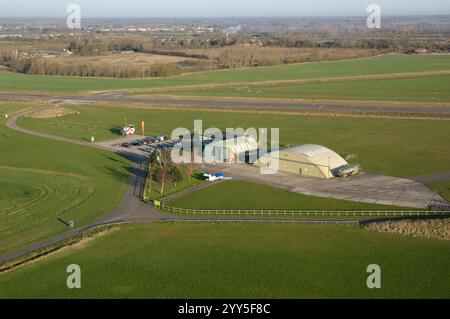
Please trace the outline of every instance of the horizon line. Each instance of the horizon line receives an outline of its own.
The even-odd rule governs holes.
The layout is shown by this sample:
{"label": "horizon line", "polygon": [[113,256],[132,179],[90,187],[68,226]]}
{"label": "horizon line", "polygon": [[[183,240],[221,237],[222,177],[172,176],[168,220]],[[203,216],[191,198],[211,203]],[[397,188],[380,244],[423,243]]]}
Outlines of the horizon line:
{"label": "horizon line", "polygon": [[[252,15],[244,16],[246,15],[238,16],[86,16],[83,18],[92,19],[142,19],[156,18],[173,19],[193,19],[202,18],[200,19],[209,18],[228,18],[226,19],[235,18],[336,18],[357,17],[366,18],[366,15],[356,14],[351,14],[347,15],[280,15],[258,15],[250,16]],[[446,16],[450,17],[450,12],[448,13],[431,13],[421,14],[417,13],[411,14],[384,14],[385,17],[432,17],[437,16],[446,17]],[[66,16],[1,16],[0,14],[0,18],[7,19],[17,18],[26,19],[66,19]]]}

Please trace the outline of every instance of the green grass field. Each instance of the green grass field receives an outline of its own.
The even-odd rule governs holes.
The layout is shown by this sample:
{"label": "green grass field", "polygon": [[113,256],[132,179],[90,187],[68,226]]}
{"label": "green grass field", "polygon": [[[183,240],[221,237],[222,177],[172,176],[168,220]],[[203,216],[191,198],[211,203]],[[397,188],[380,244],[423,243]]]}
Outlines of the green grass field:
{"label": "green grass field", "polygon": [[[0,121],[0,187],[2,191],[0,197],[0,253],[12,250],[33,242],[67,230],[67,227],[58,218],[74,220],[77,226],[88,224],[113,209],[120,201],[125,190],[130,166],[128,161],[117,155],[88,148],[31,136],[13,131],[6,127],[3,116]],[[0,114],[13,112],[26,107],[19,104],[0,104]]]}
{"label": "green grass field", "polygon": [[312,196],[307,196],[266,186],[243,181],[230,181],[215,185],[206,189],[195,192],[183,197],[170,202],[167,205],[178,208],[201,209],[269,209],[321,210],[388,210],[399,209],[394,207],[382,205],[359,203],[333,199],[320,198]]}
{"label": "green grass field", "polygon": [[[176,183],[170,182],[165,183],[164,190],[163,194],[161,194],[161,183],[153,180],[150,184],[147,177],[147,183],[148,188],[146,190],[146,195],[149,200],[157,199],[161,199],[168,196],[178,193],[195,186],[200,184],[204,182],[199,171],[195,171],[193,176],[189,179],[188,175],[183,177],[185,178],[180,182]],[[151,190],[149,189],[151,185]]]}
{"label": "green grass field", "polygon": [[438,77],[431,77],[400,79],[388,79],[345,81],[310,84],[257,86],[245,87],[230,87],[203,89],[194,89],[162,92],[163,94],[193,96],[198,96],[262,98],[302,99],[325,100],[329,99],[334,100],[386,101],[400,101],[423,102],[433,103],[436,102],[450,102],[450,76],[440,76]]}
{"label": "green grass field", "polygon": [[434,191],[440,194],[441,196],[449,201],[450,201],[450,181],[446,181],[448,182],[433,183],[428,185],[428,187]]}
{"label": "green grass field", "polygon": [[211,112],[175,111],[77,106],[73,108],[80,112],[80,115],[71,115],[56,119],[44,120],[28,118],[21,118],[19,124],[32,129],[72,138],[89,140],[92,135],[98,140],[114,139],[120,137],[110,129],[122,126],[126,117],[129,123],[140,123],[141,119],[146,121],[146,134],[171,134],[172,130],[179,127],[185,127],[192,130],[194,120],[203,119],[203,128],[216,127],[223,129],[228,127],[280,128],[280,143],[284,146],[303,144],[319,144],[330,148],[341,154],[357,154],[355,161],[361,164],[364,171],[388,175],[407,177],[450,170],[450,126],[447,120],[409,120],[365,118],[317,117],[264,114],[251,114],[224,112]]}
{"label": "green grass field", "polygon": [[[79,247],[60,252],[43,260],[0,275],[0,298],[238,298],[450,298],[449,242],[414,238],[405,236],[366,231],[356,226],[321,225],[239,224],[150,224],[124,227]],[[366,287],[367,267],[370,263],[380,265],[382,273],[382,288],[371,290]],[[66,267],[71,264],[78,264],[81,268],[81,289],[69,290],[66,286]]]}
{"label": "green grass field", "polygon": [[75,209],[88,201],[95,192],[95,184],[90,178],[74,175],[58,174],[52,172],[0,167],[0,188],[7,190],[7,197],[3,197],[0,201],[0,240],[2,244],[0,248],[0,254],[29,243],[38,234],[43,237],[67,230],[67,220],[79,220],[79,212]]}
{"label": "green grass field", "polygon": [[298,64],[235,70],[202,72],[182,76],[144,80],[107,79],[93,78],[46,76],[34,76],[6,73],[0,73],[0,90],[9,91],[77,92],[122,89],[137,89],[184,85],[235,82],[245,82],[271,80],[289,80],[315,78],[368,75],[410,72],[418,72],[450,70],[450,55],[434,56],[391,55],[371,58],[340,61]]}
{"label": "green grass field", "polygon": [[[184,224],[155,223],[143,225],[129,225],[85,243],[0,275],[0,298],[328,298],[450,298],[450,242],[367,231],[354,225],[272,224]],[[204,129],[209,127],[280,128],[281,145],[286,147],[298,144],[321,144],[341,153],[357,155],[354,161],[362,164],[363,171],[396,176],[413,176],[450,170],[450,126],[449,121],[363,118],[316,117],[285,115],[214,112],[171,111],[81,106],[70,106],[81,114],[46,120],[21,118],[18,124],[31,129],[80,140],[89,140],[92,135],[99,141],[117,138],[116,129],[124,126],[124,120],[137,125],[145,119],[147,134],[169,135],[177,126],[192,129],[194,119],[202,119]],[[0,254],[66,231],[63,221],[74,220],[77,226],[85,225],[101,217],[119,204],[126,188],[131,163],[116,154],[27,135],[8,129],[0,117]],[[182,85],[273,80],[288,80],[390,73],[450,70],[450,55],[444,56],[388,56],[366,59],[199,73],[171,78],[147,80],[132,80],[31,76],[0,72],[0,91],[83,92],[95,90],[146,88]],[[381,206],[310,197],[233,180],[174,201],[171,206],[194,208],[254,208],[377,209]],[[351,82],[351,90],[342,82],[303,86],[298,92],[296,87],[271,88],[266,97],[287,97],[320,95],[324,98],[380,99],[411,94],[416,101],[429,101],[435,88],[439,93],[434,97],[443,101],[448,98],[447,77],[440,84],[434,78],[402,80],[394,85],[391,80],[370,82],[375,89],[370,94],[368,82]],[[366,286],[368,264],[379,264],[382,269],[382,289],[370,290]],[[82,268],[82,289],[68,290],[66,267],[76,263]],[[25,105],[0,102],[0,115],[23,109]],[[429,187],[448,195],[448,183],[441,183]]]}

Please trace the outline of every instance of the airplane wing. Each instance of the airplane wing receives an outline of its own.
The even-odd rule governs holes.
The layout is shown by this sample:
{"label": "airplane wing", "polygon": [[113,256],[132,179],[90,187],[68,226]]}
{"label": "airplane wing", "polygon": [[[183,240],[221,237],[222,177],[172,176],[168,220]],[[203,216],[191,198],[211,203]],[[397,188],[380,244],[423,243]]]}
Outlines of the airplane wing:
{"label": "airplane wing", "polygon": [[231,180],[234,178],[230,177],[221,177],[218,179],[223,180]]}

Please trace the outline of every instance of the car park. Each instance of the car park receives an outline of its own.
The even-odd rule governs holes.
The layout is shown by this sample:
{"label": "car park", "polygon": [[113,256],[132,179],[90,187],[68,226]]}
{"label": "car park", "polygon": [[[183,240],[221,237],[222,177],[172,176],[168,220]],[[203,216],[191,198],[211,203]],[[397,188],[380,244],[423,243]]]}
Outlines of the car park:
{"label": "car park", "polygon": [[148,146],[139,148],[141,150],[145,152],[150,154],[154,152],[156,150],[152,147],[149,147]]}
{"label": "car park", "polygon": [[133,146],[140,146],[144,145],[144,141],[142,140],[134,140],[136,141],[132,141],[130,144]]}

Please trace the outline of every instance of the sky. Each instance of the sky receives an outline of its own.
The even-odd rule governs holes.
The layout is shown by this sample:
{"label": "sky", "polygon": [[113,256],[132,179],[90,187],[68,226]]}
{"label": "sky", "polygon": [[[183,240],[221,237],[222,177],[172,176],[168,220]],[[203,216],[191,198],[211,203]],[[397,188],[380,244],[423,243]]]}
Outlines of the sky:
{"label": "sky", "polygon": [[70,3],[80,4],[83,17],[229,17],[294,16],[365,16],[367,5],[374,3],[379,4],[385,15],[449,14],[450,14],[450,0],[313,0],[187,0],[0,0],[0,17],[67,17],[66,8]]}

